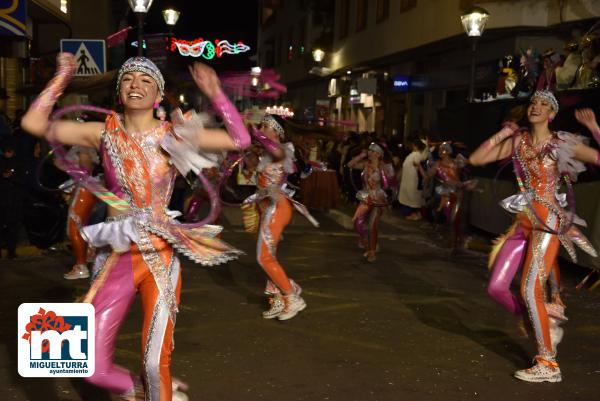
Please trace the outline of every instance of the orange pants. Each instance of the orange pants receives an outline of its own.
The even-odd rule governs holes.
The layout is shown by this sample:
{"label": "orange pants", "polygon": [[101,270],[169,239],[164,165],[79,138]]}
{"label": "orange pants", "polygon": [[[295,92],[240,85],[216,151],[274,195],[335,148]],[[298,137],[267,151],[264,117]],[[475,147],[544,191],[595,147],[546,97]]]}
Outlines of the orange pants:
{"label": "orange pants", "polygon": [[[114,364],[113,357],[118,332],[135,297],[136,292],[140,292],[143,314],[142,341],[142,378],[146,400],[159,401],[172,401],[172,383],[170,370],[171,354],[174,346],[173,341],[174,324],[169,315],[169,311],[164,302],[160,300],[160,294],[155,280],[138,248],[134,245],[129,252],[121,254],[91,303],[95,306],[96,328],[96,365],[94,375],[85,379],[89,382],[119,395],[133,395],[135,387],[134,374]],[[168,275],[178,303],[181,289],[181,271],[179,262],[170,246],[163,240],[155,236],[150,237],[164,265],[170,269]]]}
{"label": "orange pants", "polygon": [[96,199],[92,192],[81,186],[77,186],[74,191],[73,198],[69,207],[67,231],[76,260],[76,265],[85,265],[87,261],[87,244],[80,234],[80,229],[86,225],[96,202]]}
{"label": "orange pants", "polygon": [[[528,239],[528,245],[521,282],[521,294],[527,308],[537,345],[538,355],[545,359],[554,360],[556,351],[551,344],[549,320],[546,305],[549,301],[546,291],[546,286],[553,266],[555,266],[560,243],[557,234],[545,232],[535,218],[531,218],[536,223],[535,227],[527,214],[523,213],[516,218]],[[538,215],[549,228],[555,229],[558,225],[558,217],[543,206],[534,203],[534,207]]]}
{"label": "orange pants", "polygon": [[276,258],[277,247],[282,233],[291,220],[293,210],[291,203],[287,198],[281,195],[277,201],[270,198],[263,200],[259,205],[261,220],[257,244],[257,261],[273,283],[286,295],[294,292],[293,286],[285,271]]}

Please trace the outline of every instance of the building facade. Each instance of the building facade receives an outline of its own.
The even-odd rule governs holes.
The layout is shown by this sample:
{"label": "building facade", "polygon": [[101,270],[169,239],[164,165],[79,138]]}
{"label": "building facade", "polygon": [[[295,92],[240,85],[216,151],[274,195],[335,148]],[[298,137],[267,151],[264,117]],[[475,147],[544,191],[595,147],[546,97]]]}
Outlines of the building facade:
{"label": "building facade", "polygon": [[333,23],[335,0],[260,0],[259,5],[258,58],[258,64],[261,68],[274,69],[281,74],[281,82],[287,86],[288,90],[287,94],[279,101],[288,104],[299,116],[303,116],[310,120],[315,119],[315,114],[319,111],[316,105],[323,102],[328,103],[327,92],[327,80],[309,72],[319,65],[314,61],[312,53],[318,48],[331,51],[333,42]]}
{"label": "building facade", "polygon": [[[409,132],[437,129],[437,109],[466,102],[470,78],[471,57],[475,57],[476,66],[474,83],[476,98],[495,89],[498,73],[498,60],[509,54],[518,54],[523,50],[531,48],[541,52],[550,48],[561,50],[567,41],[580,38],[600,14],[600,2],[593,0],[577,0],[565,2],[550,0],[482,0],[335,0],[332,46],[322,63],[331,74],[325,77],[313,76],[310,87],[316,92],[309,100],[329,99],[329,119],[354,121],[356,131],[376,131],[387,136],[406,136]],[[472,53],[472,43],[463,30],[460,20],[461,13],[473,5],[484,7],[490,15],[484,34],[478,40],[476,53]],[[290,84],[310,81],[307,68],[303,68],[304,78],[286,64],[282,66],[273,65]],[[297,92],[289,91],[290,102],[300,107],[309,107],[306,96],[295,96]],[[278,34],[270,37],[275,49],[284,49],[282,31],[275,30]],[[284,1],[290,10],[300,1]]]}
{"label": "building facade", "polygon": [[8,9],[0,10],[0,64],[0,109],[4,110],[11,119],[15,117],[16,112],[25,108],[32,97],[36,95],[55,72],[55,59],[60,49],[60,40],[72,38],[77,39],[104,39],[116,30],[120,19],[124,18],[128,9],[126,2],[118,2],[125,4],[117,5],[116,1],[70,0],[10,0]]}

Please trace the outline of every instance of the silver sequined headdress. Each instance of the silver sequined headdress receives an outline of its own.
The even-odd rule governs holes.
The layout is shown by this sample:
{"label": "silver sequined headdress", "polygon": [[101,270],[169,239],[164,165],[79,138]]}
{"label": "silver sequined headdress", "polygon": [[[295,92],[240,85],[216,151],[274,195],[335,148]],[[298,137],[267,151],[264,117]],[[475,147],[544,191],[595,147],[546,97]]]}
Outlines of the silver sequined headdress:
{"label": "silver sequined headdress", "polygon": [[380,146],[376,143],[374,142],[369,145],[368,150],[373,151],[383,156],[384,152],[381,146]]}
{"label": "silver sequined headdress", "polygon": [[165,82],[161,72],[153,62],[147,58],[143,57],[132,57],[125,62],[121,67],[118,74],[116,91],[119,93],[121,80],[124,74],[135,71],[144,73],[153,78],[157,84],[160,95],[164,95]]}
{"label": "silver sequined headdress", "polygon": [[453,149],[451,143],[451,142],[446,141],[439,145],[439,150],[440,154],[442,152],[448,153],[450,156],[453,152]]}
{"label": "silver sequined headdress", "polygon": [[269,127],[273,129],[282,137],[284,136],[285,132],[284,128],[269,114],[265,114],[262,119],[260,124]]}
{"label": "silver sequined headdress", "polygon": [[550,104],[552,108],[555,113],[558,113],[559,109],[559,104],[556,98],[552,92],[545,90],[540,90],[535,92],[531,98],[532,100],[535,98],[539,98],[546,101]]}

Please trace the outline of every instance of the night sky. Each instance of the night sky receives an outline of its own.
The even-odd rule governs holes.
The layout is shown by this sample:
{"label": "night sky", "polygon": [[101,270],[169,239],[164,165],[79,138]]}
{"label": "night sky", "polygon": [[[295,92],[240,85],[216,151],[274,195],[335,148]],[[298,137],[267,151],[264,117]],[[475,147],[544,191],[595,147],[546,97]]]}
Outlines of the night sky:
{"label": "night sky", "polygon": [[[250,51],[239,55],[224,55],[219,59],[215,58],[209,61],[202,60],[218,70],[246,70],[257,63],[249,58],[255,54],[258,16],[257,0],[244,0],[240,1],[226,0],[209,1],[191,0],[154,0],[146,19],[145,32],[150,33],[166,32],[167,28],[162,16],[162,10],[168,8],[174,8],[181,12],[180,18],[174,29],[175,38],[190,40],[202,37],[207,40],[225,39],[232,43],[240,41],[250,46]],[[132,26],[136,25],[135,17],[131,14],[130,19]]]}

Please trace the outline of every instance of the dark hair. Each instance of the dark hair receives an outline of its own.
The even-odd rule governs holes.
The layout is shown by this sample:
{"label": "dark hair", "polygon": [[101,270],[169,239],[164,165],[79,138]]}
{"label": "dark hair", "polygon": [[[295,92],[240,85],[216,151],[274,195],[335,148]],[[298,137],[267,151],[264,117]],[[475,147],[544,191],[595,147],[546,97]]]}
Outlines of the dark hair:
{"label": "dark hair", "polygon": [[418,136],[414,135],[407,138],[407,142],[415,147],[420,151],[424,150],[425,149],[425,145],[423,142]]}
{"label": "dark hair", "polygon": [[278,115],[274,115],[272,114],[273,119],[285,130],[286,128],[286,120],[280,116]]}

